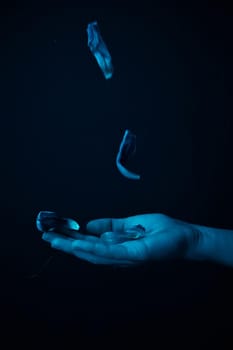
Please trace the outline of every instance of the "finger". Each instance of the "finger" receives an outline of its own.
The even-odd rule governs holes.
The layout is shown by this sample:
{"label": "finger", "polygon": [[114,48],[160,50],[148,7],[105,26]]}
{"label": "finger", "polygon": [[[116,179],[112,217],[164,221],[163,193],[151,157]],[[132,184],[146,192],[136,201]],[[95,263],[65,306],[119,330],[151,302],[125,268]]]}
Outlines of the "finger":
{"label": "finger", "polygon": [[67,241],[71,241],[75,240],[71,237],[64,236],[61,234],[53,232],[49,233],[51,232],[46,232],[42,234],[42,239],[46,241],[51,243],[53,240],[58,239],[62,239]]}
{"label": "finger", "polygon": [[132,261],[128,260],[121,260],[104,258],[99,256],[93,255],[95,254],[85,252],[77,249],[75,249],[74,254],[76,257],[89,262],[93,264],[108,265],[115,265],[123,267],[132,266],[136,264]]}
{"label": "finger", "polygon": [[99,238],[95,236],[91,235],[84,234],[73,231],[69,233],[70,237],[75,239],[82,240],[94,241],[93,242],[99,241]]}
{"label": "finger", "polygon": [[46,232],[42,235],[42,239],[46,241],[50,241],[56,238],[61,238],[69,240],[69,239],[73,240],[75,239],[92,241],[94,242],[99,241],[99,238],[98,238],[94,236],[83,234],[75,232],[71,232],[69,237],[60,233],[52,232]]}
{"label": "finger", "polygon": [[[141,255],[137,256],[137,254],[129,254],[128,246],[129,242],[125,243],[121,244],[109,244],[104,242],[98,241],[100,242],[94,242],[79,240],[75,240],[72,244],[74,250],[81,251],[88,253],[90,253],[99,257],[110,259],[114,259],[122,261],[123,260],[139,260],[140,256]],[[132,246],[135,242],[130,242]]]}
{"label": "finger", "polygon": [[91,234],[99,235],[105,232],[110,231],[124,231],[124,228],[126,219],[122,218],[117,219],[115,218],[101,218],[103,219],[98,219],[88,222],[86,227],[88,232],[93,233]]}
{"label": "finger", "polygon": [[51,241],[51,247],[54,249],[56,249],[64,252],[68,254],[72,254],[73,252],[72,244],[72,240],[59,238],[56,238]]}
{"label": "finger", "polygon": [[[134,264],[134,262],[129,260],[123,260],[107,258],[103,257],[74,248],[74,244],[75,240],[67,238],[61,238],[61,235],[55,234],[57,235],[51,234],[46,233],[42,235],[42,239],[43,239],[50,243],[52,248],[55,249],[65,252],[65,253],[74,255],[79,258],[83,260],[85,260],[91,263],[97,264],[112,265],[129,266]],[[94,242],[89,241],[91,242],[90,243],[94,244]]]}

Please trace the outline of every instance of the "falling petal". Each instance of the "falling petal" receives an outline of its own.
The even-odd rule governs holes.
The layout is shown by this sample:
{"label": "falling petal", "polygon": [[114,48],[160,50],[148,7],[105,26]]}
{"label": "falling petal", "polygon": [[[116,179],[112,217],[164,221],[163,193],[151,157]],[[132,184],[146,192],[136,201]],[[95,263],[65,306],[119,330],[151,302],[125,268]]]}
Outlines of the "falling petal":
{"label": "falling petal", "polygon": [[37,215],[36,222],[36,226],[38,230],[42,232],[55,231],[59,233],[68,234],[69,231],[78,231],[80,227],[78,223],[74,220],[69,218],[65,218],[58,215],[57,213],[49,211],[42,211]]}
{"label": "falling petal", "polygon": [[145,229],[140,225],[135,225],[137,226],[133,226],[132,228],[125,231],[106,232],[101,235],[101,239],[102,239],[107,243],[116,244],[121,243],[132,240],[136,240],[144,237],[145,235]]}
{"label": "falling petal", "polygon": [[129,158],[135,154],[136,150],[136,135],[133,134],[130,130],[126,130],[125,132],[121,143],[119,149],[116,159],[116,164],[118,169],[122,175],[130,179],[134,180],[138,180],[140,179],[140,175],[134,173],[125,168],[125,166]]}
{"label": "falling petal", "polygon": [[107,47],[101,36],[98,24],[95,20],[95,22],[89,23],[87,27],[88,42],[88,46],[90,50],[94,56],[106,79],[110,79],[111,78],[113,74],[113,70],[112,59]]}

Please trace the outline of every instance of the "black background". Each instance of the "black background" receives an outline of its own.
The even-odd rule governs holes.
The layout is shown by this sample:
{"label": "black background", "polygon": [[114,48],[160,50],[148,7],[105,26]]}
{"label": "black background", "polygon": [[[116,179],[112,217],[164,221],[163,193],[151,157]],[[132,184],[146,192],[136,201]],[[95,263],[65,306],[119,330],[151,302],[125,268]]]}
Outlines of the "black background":
{"label": "black background", "polygon": [[[233,306],[232,269],[207,263],[175,262],[154,264],[127,270],[92,265],[58,252],[48,266],[35,278],[27,277],[39,270],[52,251],[41,239],[35,227],[35,217],[40,210],[55,210],[62,215],[75,218],[83,228],[88,220],[100,217],[123,217],[140,213],[159,212],[194,223],[233,229],[232,203],[233,187],[232,145],[232,10],[220,1],[182,4],[174,1],[156,1],[153,5],[147,3],[111,2],[47,1],[45,5],[40,2],[1,4],[1,172],[1,334],[11,341],[27,343],[31,346],[51,340],[53,344],[72,342],[100,337],[108,340],[109,346],[123,338],[132,341],[139,338],[151,341],[153,346],[184,342],[187,347],[218,344],[222,349],[233,342],[233,329],[232,318]],[[86,25],[97,19],[104,39],[111,53],[115,70],[112,79],[106,81],[87,46]],[[129,167],[142,175],[140,183],[122,178],[115,165],[115,156],[125,128],[131,129],[137,136],[137,154]]]}

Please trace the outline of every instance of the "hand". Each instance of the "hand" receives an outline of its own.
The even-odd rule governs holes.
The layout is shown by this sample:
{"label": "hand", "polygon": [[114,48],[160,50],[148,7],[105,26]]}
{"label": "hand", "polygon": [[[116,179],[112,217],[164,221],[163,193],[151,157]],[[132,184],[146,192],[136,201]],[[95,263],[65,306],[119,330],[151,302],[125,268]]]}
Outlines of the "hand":
{"label": "hand", "polygon": [[[191,224],[171,218],[162,214],[146,214],[117,219],[113,218],[99,219],[91,221],[87,224],[87,231],[92,235],[77,233],[73,233],[71,237],[63,236],[54,232],[48,232],[43,234],[42,239],[50,243],[51,247],[73,255],[78,258],[88,261],[95,264],[102,264],[124,266],[130,266],[139,264],[148,261],[179,258],[186,258],[198,242],[200,231]],[[143,238],[137,239],[115,244],[104,241],[100,236],[108,231],[111,235],[114,232],[124,232],[131,229],[134,225],[139,225],[145,228],[145,234]]]}

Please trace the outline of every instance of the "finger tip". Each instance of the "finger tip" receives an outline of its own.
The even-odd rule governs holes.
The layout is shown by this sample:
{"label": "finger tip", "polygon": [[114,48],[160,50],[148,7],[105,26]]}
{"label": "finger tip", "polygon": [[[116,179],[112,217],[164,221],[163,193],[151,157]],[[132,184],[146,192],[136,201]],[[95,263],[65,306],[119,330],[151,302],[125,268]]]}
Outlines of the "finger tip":
{"label": "finger tip", "polygon": [[59,248],[62,248],[62,244],[63,244],[61,240],[58,238],[56,238],[51,241],[51,247],[53,248],[57,248],[55,249]]}
{"label": "finger tip", "polygon": [[43,239],[41,240],[47,241],[48,239],[48,234],[47,233],[43,233],[41,237]]}
{"label": "finger tip", "polygon": [[94,232],[95,234],[96,230],[96,225],[97,227],[96,222],[96,220],[93,220],[89,221],[86,225],[86,230],[89,232],[93,233]]}

